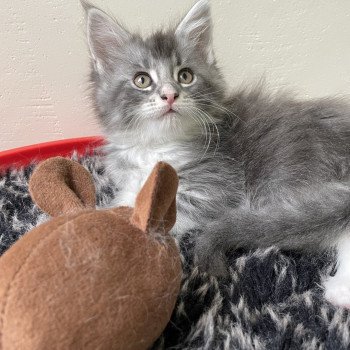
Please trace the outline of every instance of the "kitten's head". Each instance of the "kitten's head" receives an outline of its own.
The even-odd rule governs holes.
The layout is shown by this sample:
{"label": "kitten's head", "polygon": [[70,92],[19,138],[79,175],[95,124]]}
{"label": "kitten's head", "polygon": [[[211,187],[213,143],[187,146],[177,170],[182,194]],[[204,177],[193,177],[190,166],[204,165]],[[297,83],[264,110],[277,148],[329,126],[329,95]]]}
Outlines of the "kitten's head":
{"label": "kitten's head", "polygon": [[213,121],[213,111],[218,108],[224,91],[224,82],[215,62],[212,45],[212,24],[208,0],[199,0],[175,29],[158,32],[145,39],[130,33],[104,12],[84,2],[87,15],[87,33],[92,62],[92,77],[95,107],[109,136],[122,134],[137,141],[166,141],[203,133]]}

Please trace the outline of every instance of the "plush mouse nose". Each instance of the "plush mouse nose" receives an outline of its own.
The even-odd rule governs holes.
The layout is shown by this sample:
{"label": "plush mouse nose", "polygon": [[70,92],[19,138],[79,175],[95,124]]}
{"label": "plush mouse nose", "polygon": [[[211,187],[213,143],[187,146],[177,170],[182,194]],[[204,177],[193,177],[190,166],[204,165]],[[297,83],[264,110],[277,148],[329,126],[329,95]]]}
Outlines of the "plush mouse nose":
{"label": "plush mouse nose", "polygon": [[171,105],[174,103],[175,99],[179,97],[179,94],[177,93],[169,93],[161,95],[162,100],[166,100],[170,106]]}

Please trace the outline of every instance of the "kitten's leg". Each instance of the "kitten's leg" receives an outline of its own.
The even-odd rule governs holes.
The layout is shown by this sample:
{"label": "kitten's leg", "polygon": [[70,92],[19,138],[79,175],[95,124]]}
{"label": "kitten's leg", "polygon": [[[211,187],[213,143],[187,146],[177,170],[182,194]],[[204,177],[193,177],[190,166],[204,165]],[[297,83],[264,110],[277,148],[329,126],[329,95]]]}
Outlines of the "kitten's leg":
{"label": "kitten's leg", "polygon": [[[318,186],[305,188],[290,193],[287,200],[275,201],[262,207],[256,207],[253,203],[234,209],[229,210],[219,219],[204,226],[205,233],[197,239],[195,250],[196,260],[201,270],[207,271],[214,275],[227,275],[227,265],[225,259],[225,254],[228,250],[242,247],[247,248],[263,248],[275,245],[283,249],[316,252],[336,245],[346,230],[350,230],[350,187],[348,183],[326,183]],[[342,254],[342,260],[346,260],[345,250]]]}
{"label": "kitten's leg", "polygon": [[330,302],[335,305],[350,308],[350,231],[348,234],[339,240],[337,245],[338,259],[338,265],[336,273],[333,277],[328,277],[324,280],[323,284],[325,292],[325,298]]}

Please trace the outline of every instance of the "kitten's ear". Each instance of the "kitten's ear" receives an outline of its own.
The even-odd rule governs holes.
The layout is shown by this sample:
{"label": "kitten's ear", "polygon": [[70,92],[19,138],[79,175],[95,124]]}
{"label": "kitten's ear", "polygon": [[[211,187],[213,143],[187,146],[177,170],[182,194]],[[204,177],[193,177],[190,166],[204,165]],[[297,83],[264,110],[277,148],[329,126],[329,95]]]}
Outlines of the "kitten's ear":
{"label": "kitten's ear", "polygon": [[186,40],[189,44],[194,45],[198,49],[202,50],[207,57],[208,63],[214,63],[215,60],[213,52],[212,41],[212,21],[210,8],[210,4],[209,0],[200,0],[195,4],[178,26],[175,33],[179,40]]}
{"label": "kitten's ear", "polygon": [[87,39],[95,69],[99,73],[108,70],[112,67],[115,56],[121,46],[129,40],[131,36],[127,31],[112,18],[103,11],[95,7],[88,2],[87,1],[81,0],[82,5],[86,11],[87,29]]}

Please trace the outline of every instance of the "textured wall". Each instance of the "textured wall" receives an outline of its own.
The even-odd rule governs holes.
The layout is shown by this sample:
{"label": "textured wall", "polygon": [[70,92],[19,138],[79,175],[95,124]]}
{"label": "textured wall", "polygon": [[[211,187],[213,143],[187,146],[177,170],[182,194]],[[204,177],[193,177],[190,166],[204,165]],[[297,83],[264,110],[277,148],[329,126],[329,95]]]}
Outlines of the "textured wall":
{"label": "textured wall", "polygon": [[[89,105],[87,88],[88,58],[85,40],[83,14],[78,0],[1,0],[0,13],[1,72],[0,89],[0,150],[50,140],[96,134],[100,132]],[[305,96],[310,97],[336,93],[350,94],[350,0],[212,0],[213,13],[215,24],[215,44],[219,61],[231,86],[254,80],[264,75],[272,88],[291,86]],[[177,1],[173,0],[95,0],[96,4],[111,12],[130,28],[137,28],[147,34],[151,28],[179,17],[194,2],[190,0]]]}

